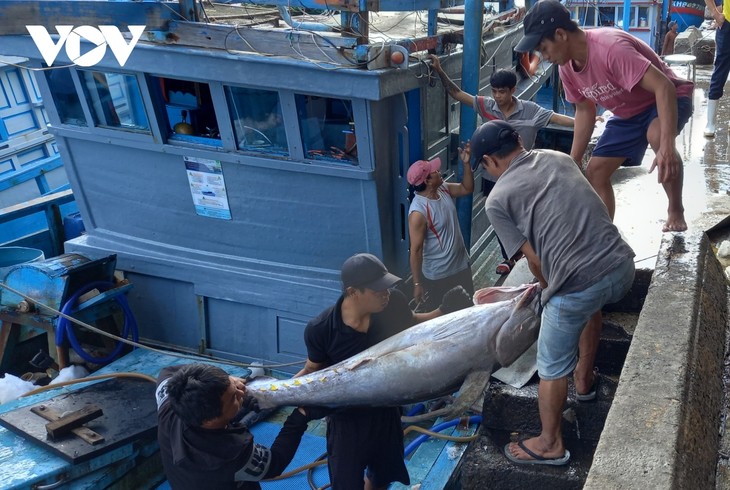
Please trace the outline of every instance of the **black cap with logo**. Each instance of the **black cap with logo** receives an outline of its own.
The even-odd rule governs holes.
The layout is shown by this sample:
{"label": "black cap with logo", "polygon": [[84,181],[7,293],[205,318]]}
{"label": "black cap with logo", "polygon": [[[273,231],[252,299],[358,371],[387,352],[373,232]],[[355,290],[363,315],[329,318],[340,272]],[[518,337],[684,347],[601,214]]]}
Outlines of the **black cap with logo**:
{"label": "black cap with logo", "polygon": [[558,28],[568,28],[577,24],[571,19],[569,10],[557,0],[538,0],[526,14],[523,22],[524,30],[524,36],[514,49],[518,52],[530,52],[535,50],[541,41],[546,35],[551,34]]}

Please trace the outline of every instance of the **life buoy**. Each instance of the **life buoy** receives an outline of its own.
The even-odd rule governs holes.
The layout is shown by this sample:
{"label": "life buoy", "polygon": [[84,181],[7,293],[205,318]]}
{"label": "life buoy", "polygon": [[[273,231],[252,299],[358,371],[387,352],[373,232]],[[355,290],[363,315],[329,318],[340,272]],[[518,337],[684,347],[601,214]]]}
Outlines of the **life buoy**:
{"label": "life buoy", "polygon": [[525,72],[529,76],[534,76],[540,63],[540,57],[532,53],[525,52],[520,55],[520,65]]}

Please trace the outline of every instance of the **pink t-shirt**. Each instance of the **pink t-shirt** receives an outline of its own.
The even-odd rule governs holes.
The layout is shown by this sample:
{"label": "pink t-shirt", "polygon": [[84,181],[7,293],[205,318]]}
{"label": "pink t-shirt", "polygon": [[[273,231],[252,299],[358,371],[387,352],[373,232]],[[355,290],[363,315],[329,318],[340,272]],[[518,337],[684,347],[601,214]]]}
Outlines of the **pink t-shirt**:
{"label": "pink t-shirt", "polygon": [[673,72],[646,43],[621,30],[614,28],[597,28],[585,31],[588,48],[587,65],[581,70],[576,72],[571,62],[559,67],[560,76],[564,86],[567,100],[573,103],[579,103],[588,99],[611,111],[618,117],[629,118],[641,113],[656,102],[654,94],[637,86],[652,63],[674,83],[678,97],[689,96],[693,88],[692,82],[678,77]]}

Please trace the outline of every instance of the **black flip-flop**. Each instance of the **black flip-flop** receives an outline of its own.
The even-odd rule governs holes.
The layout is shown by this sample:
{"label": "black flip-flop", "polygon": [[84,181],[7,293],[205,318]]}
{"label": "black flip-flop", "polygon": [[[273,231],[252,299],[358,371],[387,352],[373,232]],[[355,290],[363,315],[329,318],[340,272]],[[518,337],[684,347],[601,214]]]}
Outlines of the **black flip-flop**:
{"label": "black flip-flop", "polygon": [[509,448],[510,442],[504,448],[504,453],[506,458],[516,464],[533,465],[548,465],[559,466],[566,465],[570,459],[570,453],[566,448],[564,455],[559,458],[546,458],[535,453],[529,449],[524,445],[524,441],[518,441],[517,444],[521,449],[533,459],[521,459],[514,456],[510,453]]}

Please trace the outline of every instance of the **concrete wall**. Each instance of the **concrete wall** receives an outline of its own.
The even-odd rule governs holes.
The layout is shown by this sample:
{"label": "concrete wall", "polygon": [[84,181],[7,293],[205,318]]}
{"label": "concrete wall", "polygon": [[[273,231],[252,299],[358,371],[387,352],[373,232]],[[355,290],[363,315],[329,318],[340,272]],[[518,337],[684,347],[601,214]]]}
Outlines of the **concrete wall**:
{"label": "concrete wall", "polygon": [[619,384],[584,489],[589,490],[643,488],[714,488],[719,439],[718,432],[723,391],[721,374],[727,323],[727,285],[722,269],[713,252],[706,233],[687,233],[675,235],[666,234],[662,242],[653,278],[621,376]]}

